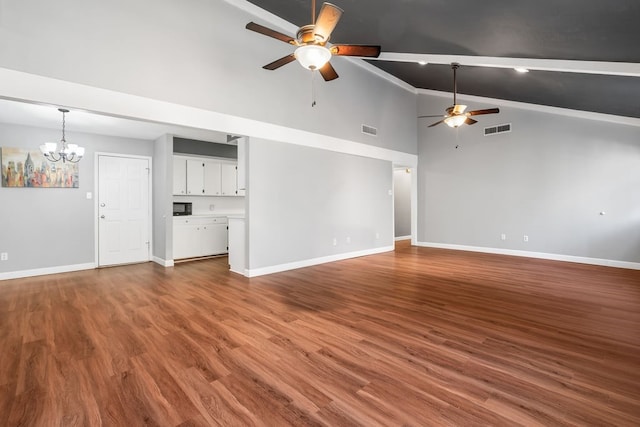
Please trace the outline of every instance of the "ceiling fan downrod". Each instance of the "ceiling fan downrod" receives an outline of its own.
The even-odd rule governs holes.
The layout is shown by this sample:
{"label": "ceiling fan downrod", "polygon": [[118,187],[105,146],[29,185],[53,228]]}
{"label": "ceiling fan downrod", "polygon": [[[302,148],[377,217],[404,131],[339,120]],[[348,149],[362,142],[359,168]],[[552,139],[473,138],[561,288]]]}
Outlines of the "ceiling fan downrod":
{"label": "ceiling fan downrod", "polygon": [[451,65],[453,72],[453,84],[454,88],[453,97],[454,97],[453,101],[454,106],[457,105],[457,101],[456,97],[457,91],[457,83],[456,72],[459,67],[459,63],[454,62]]}

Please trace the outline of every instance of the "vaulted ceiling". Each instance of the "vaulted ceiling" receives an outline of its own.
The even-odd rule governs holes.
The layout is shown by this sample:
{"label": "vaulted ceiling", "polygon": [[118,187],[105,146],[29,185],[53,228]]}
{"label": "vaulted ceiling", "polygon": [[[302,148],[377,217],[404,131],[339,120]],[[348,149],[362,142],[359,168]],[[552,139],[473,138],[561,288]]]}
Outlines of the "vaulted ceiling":
{"label": "vaulted ceiling", "polygon": [[[383,52],[379,59],[368,62],[416,88],[452,92],[451,62],[459,62],[458,93],[636,118],[640,118],[640,1],[636,0],[526,0],[449,1],[445,0],[333,0],[335,4],[345,11],[330,40],[337,43],[380,44]],[[248,0],[253,4],[297,26],[311,24],[311,0]],[[515,65],[531,69],[527,74],[517,73],[512,69]],[[420,65],[418,61],[427,61],[428,65]],[[339,61],[334,63],[339,72]]]}

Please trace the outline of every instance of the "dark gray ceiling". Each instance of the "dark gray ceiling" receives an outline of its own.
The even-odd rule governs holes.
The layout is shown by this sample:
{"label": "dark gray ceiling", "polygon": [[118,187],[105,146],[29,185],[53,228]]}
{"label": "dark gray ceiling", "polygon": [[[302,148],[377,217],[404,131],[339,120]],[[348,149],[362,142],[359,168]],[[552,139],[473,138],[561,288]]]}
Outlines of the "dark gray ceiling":
{"label": "dark gray ceiling", "polygon": [[[640,0],[510,0],[458,1],[438,0],[333,0],[334,4],[344,9],[343,17],[331,36],[335,43],[380,44],[383,52],[423,54],[480,56],[503,58],[529,58],[533,64],[540,59],[610,62],[611,69],[617,69],[617,63],[640,63]],[[458,74],[458,93],[623,116],[640,118],[640,76],[629,76],[533,70],[526,74],[515,73],[512,69],[462,66]],[[424,66],[415,63],[374,60],[370,63],[417,88],[452,92],[452,74],[449,66],[431,63]],[[311,23],[311,0],[248,0],[254,4],[298,26]]]}

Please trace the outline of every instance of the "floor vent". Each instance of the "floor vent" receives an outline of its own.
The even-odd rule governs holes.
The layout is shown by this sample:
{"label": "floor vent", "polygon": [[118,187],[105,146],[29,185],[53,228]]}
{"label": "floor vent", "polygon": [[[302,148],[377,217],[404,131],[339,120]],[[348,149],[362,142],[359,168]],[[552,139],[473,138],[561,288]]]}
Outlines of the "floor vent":
{"label": "floor vent", "polygon": [[486,127],[484,130],[484,136],[488,136],[498,134],[500,133],[511,132],[511,124],[501,124],[503,125],[499,125],[490,127]]}
{"label": "floor vent", "polygon": [[373,136],[377,136],[377,128],[363,124],[362,123],[361,129],[362,133]]}

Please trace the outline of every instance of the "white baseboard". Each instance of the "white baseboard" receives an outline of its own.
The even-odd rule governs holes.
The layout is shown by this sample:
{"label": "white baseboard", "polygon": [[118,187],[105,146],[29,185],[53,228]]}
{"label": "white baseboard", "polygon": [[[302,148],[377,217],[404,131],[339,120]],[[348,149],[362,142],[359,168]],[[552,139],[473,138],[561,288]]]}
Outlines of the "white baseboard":
{"label": "white baseboard", "polygon": [[0,273],[0,280],[6,280],[30,277],[45,275],[87,270],[96,268],[95,263],[84,263],[86,264],[81,264],[62,266],[51,267],[25,270],[2,273]]}
{"label": "white baseboard", "polygon": [[387,246],[370,249],[315,258],[311,259],[282,264],[254,269],[245,269],[244,274],[247,277],[254,277],[281,272],[305,267],[337,261],[364,256],[369,255],[377,254],[394,250],[394,246]]}
{"label": "white baseboard", "polygon": [[407,240],[411,239],[411,235],[406,235],[408,236],[403,236],[395,237],[395,241]]}
{"label": "white baseboard", "polygon": [[415,242],[416,246],[466,251],[505,255],[534,258],[551,260],[586,264],[638,270],[640,270],[640,263],[624,261],[613,260],[557,254],[525,251],[496,248],[459,245],[427,242]]}
{"label": "white baseboard", "polygon": [[167,267],[173,267],[174,265],[174,261],[172,260],[167,260],[157,257],[153,256],[155,257],[152,257],[152,261],[162,266]]}

